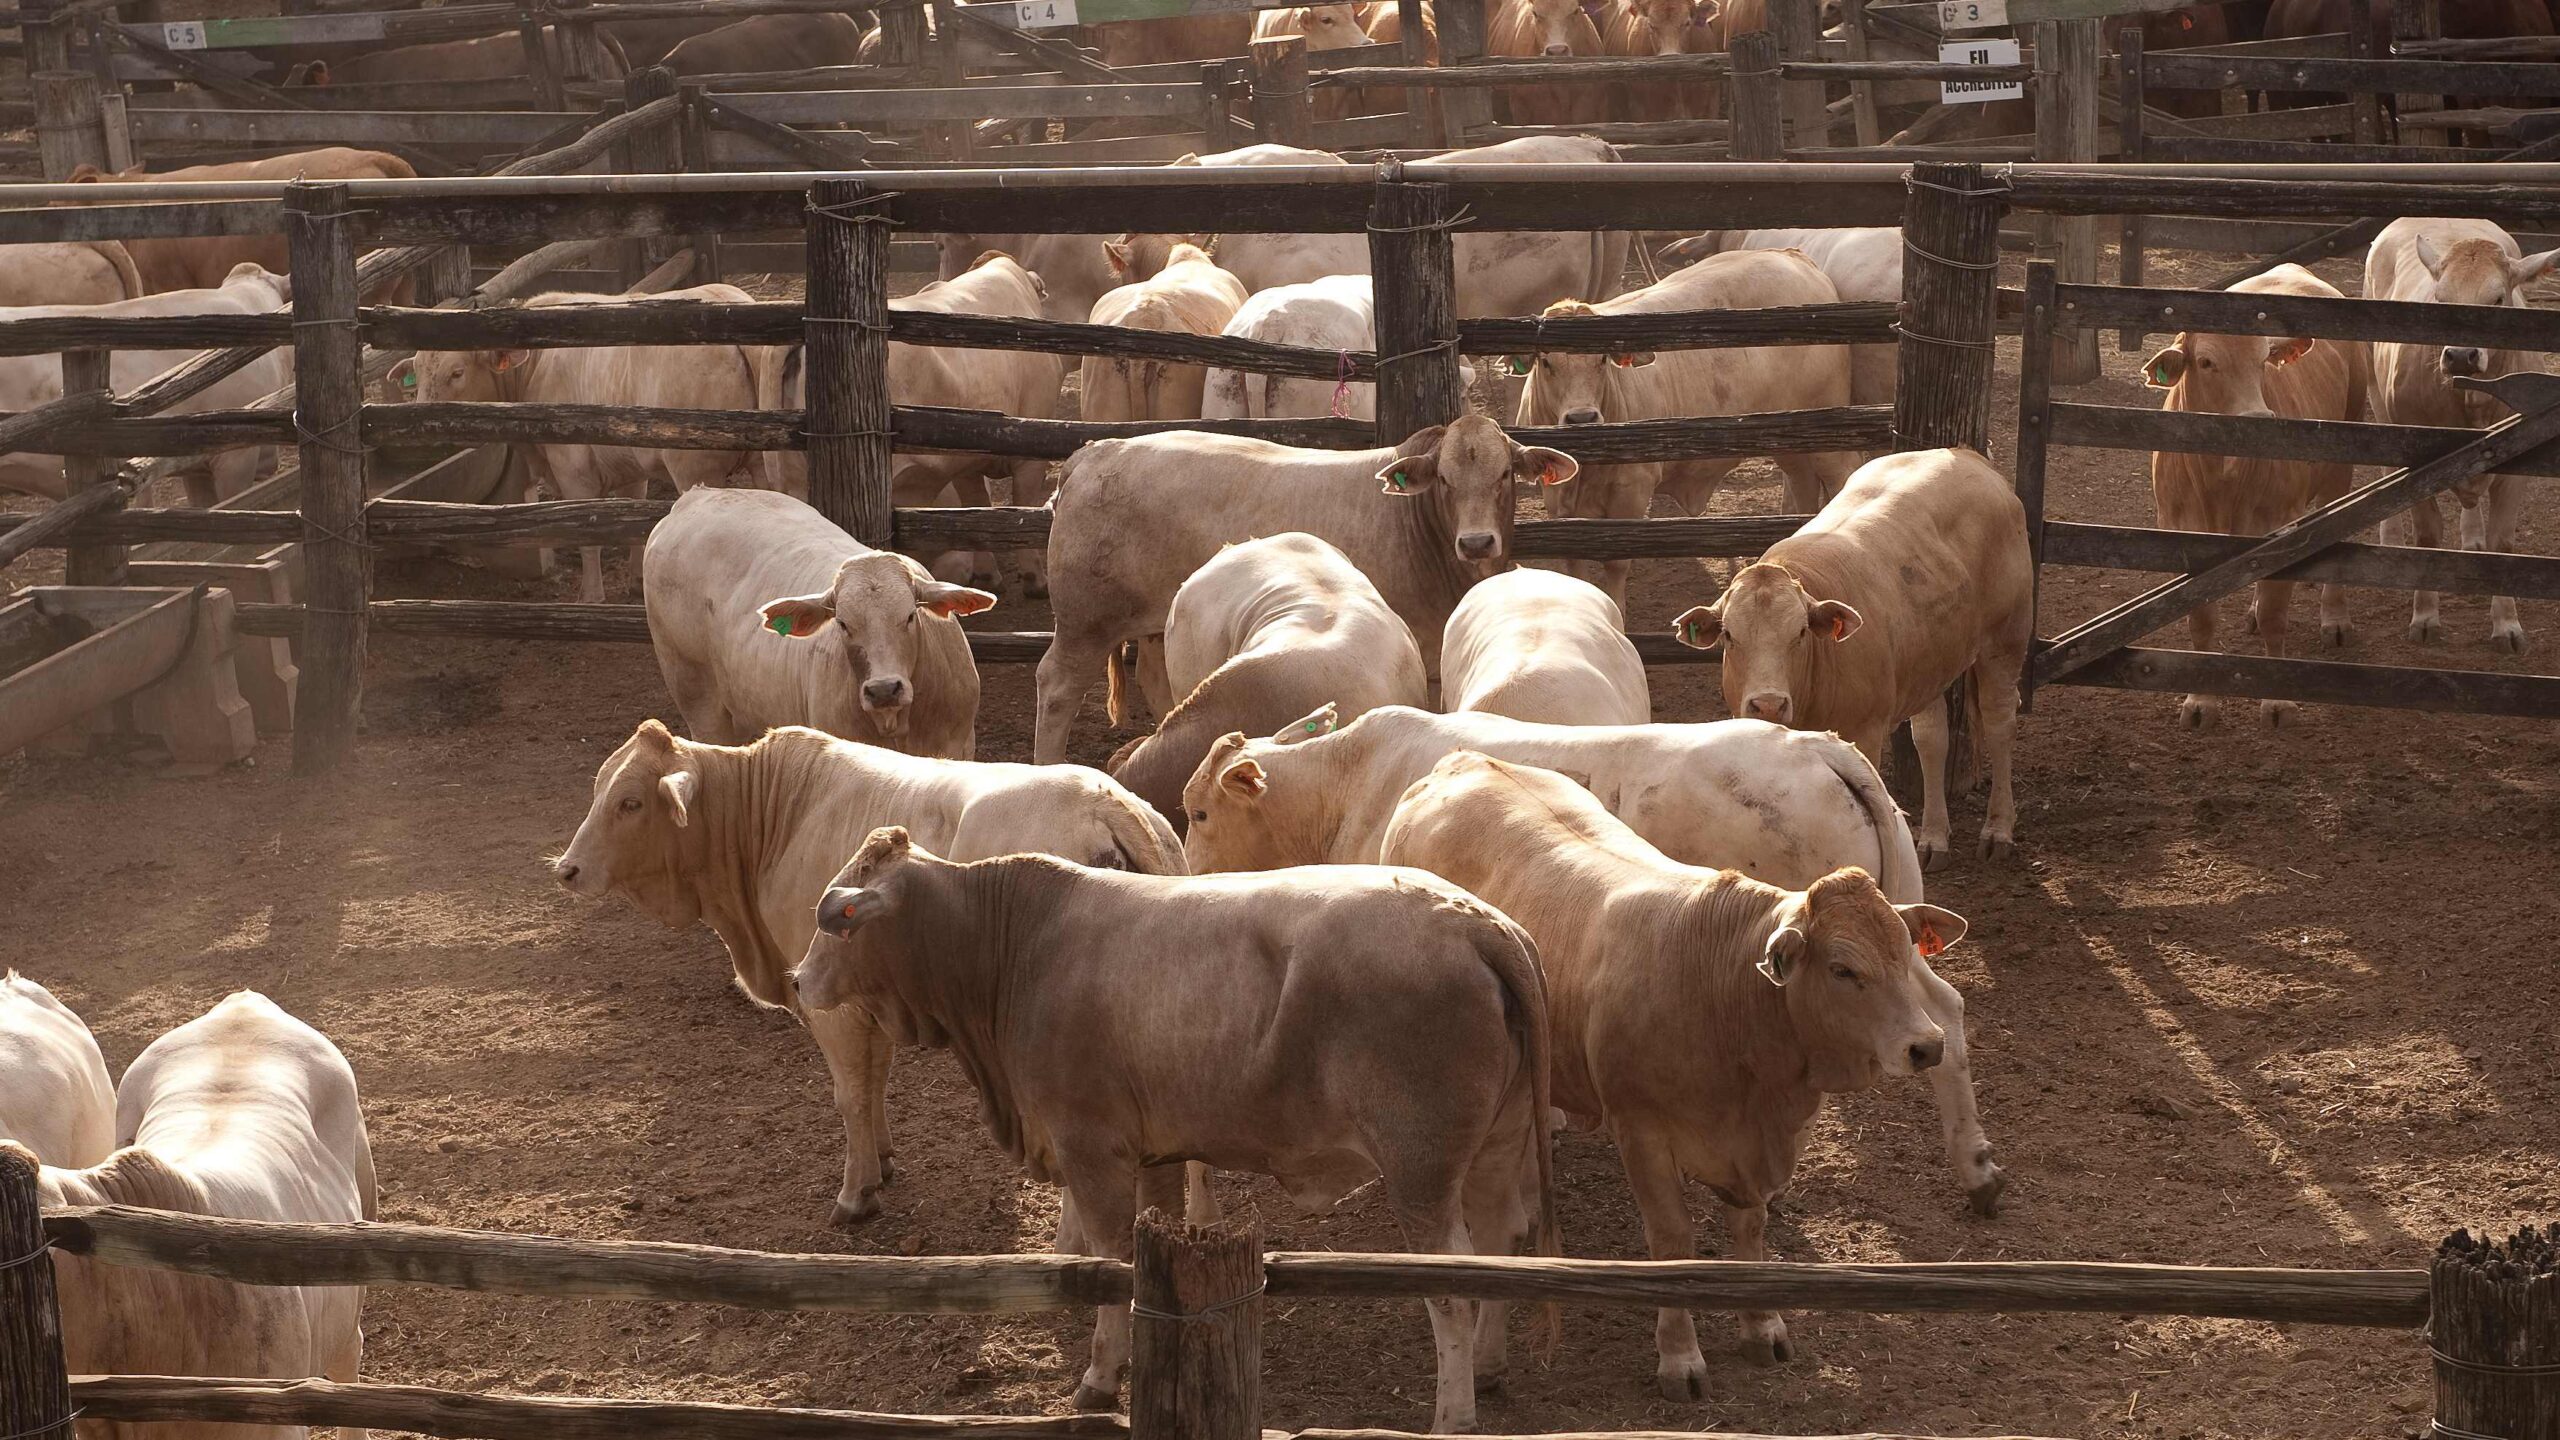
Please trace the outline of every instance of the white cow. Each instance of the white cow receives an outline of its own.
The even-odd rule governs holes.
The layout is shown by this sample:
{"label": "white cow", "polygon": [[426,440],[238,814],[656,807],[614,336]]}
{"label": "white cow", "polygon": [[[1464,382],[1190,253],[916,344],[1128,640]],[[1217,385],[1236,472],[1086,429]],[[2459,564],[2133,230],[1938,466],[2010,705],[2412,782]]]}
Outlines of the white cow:
{"label": "white cow", "polygon": [[[1224,329],[1227,336],[1336,352],[1364,352],[1374,346],[1374,301],[1372,280],[1366,273],[1331,275],[1252,294]],[[1206,418],[1316,418],[1336,416],[1365,420],[1375,419],[1374,383],[1259,374],[1216,366],[1207,371],[1201,415]]]}
{"label": "white cow", "polygon": [[[2512,236],[2495,224],[2480,220],[2403,218],[2379,233],[2367,255],[2365,298],[2527,309],[2526,289],[2560,264],[2560,249],[2525,256]],[[2518,351],[2379,342],[2372,345],[2373,382],[2370,394],[2374,420],[2389,424],[2484,428],[2507,416],[2508,408],[2489,395],[2455,389],[2448,376],[2490,377],[2532,367]],[[2462,550],[2510,551],[2527,492],[2522,477],[2485,473],[2455,485]],[[2430,496],[2384,530],[2427,547],[2443,545],[2443,523],[2438,501]],[[2499,595],[2491,601],[2491,647],[2521,653],[2527,642],[2514,599]],[[2438,594],[2431,590],[2414,594],[2409,635],[2412,640],[2441,639]]]}
{"label": "white cow", "polygon": [[115,1146],[115,1100],[113,1086],[97,1043],[82,1020],[41,985],[11,970],[0,975],[0,1137],[27,1146],[44,1164],[77,1168],[101,1162]]}
{"label": "white cow", "polygon": [[667,684],[696,739],[744,744],[776,726],[803,725],[913,753],[971,759],[980,681],[957,617],[991,608],[996,596],[935,579],[911,558],[866,547],[805,503],[772,491],[699,489],[682,496],[651,534],[644,557],[643,590],[653,646]]}
{"label": "white cow", "polygon": [[[251,262],[235,267],[219,288],[175,290],[100,305],[33,305],[0,309],[0,322],[42,318],[74,319],[268,314],[289,303],[289,282]],[[292,350],[280,347],[162,413],[175,415],[247,407],[293,381]],[[62,397],[62,368],[57,354],[0,356],[0,411],[26,411]],[[251,483],[265,455],[264,447],[248,446],[202,457],[182,473],[191,502],[204,506],[238,493]],[[22,452],[0,455],[0,487],[57,500],[67,495],[61,456]],[[196,347],[179,350],[115,350],[109,366],[112,386],[121,395],[196,356]]]}
{"label": "white cow", "polygon": [[[1855,227],[1836,229],[1770,229],[1739,231],[1711,231],[1665,248],[1662,258],[1687,263],[1715,253],[1748,250],[1795,250],[1824,272],[1842,302],[1899,302],[1903,295],[1903,242],[1899,227]],[[1897,392],[1897,347],[1891,343],[1852,346],[1851,404],[1892,404]]]}
{"label": "white cow", "polygon": [[1584,725],[1642,725],[1652,720],[1648,684],[1642,659],[1625,633],[1621,611],[1605,592],[1583,580],[1551,571],[1521,568],[1485,579],[1466,593],[1448,619],[1441,650],[1442,705],[1447,712],[1479,711],[1537,723]]}
{"label": "white cow", "polygon": [[[1145,278],[1116,287],[1096,302],[1090,323],[1161,333],[1212,336],[1221,334],[1246,302],[1247,290],[1197,246],[1175,245],[1165,265]],[[1096,355],[1083,359],[1080,380],[1081,418],[1095,421],[1187,420],[1201,417],[1205,370],[1199,365]]]}
{"label": "white cow", "polygon": [[126,247],[115,240],[40,242],[0,246],[0,306],[105,304],[140,297],[148,292]]}
{"label": "white cow", "polygon": [[[980,265],[989,253],[1001,253],[1013,258],[1038,279],[1043,289],[1039,310],[1044,319],[1082,324],[1101,295],[1121,282],[1108,265],[1102,236],[1087,234],[1061,235],[956,232],[938,236],[939,256],[938,280],[953,281]],[[1016,352],[978,352],[983,359]]]}
{"label": "white cow", "polygon": [[[153,1042],[131,1065],[118,1092],[117,1130],[128,1144],[92,1168],[42,1170],[39,1189],[47,1207],[123,1204],[242,1220],[347,1223],[376,1217],[376,1179],[353,1070],[329,1039],[255,992],[242,991]],[[355,1380],[361,1358],[361,1288],[245,1285],[150,1268],[107,1265],[59,1253],[55,1258],[67,1362],[72,1372]],[[193,1440],[235,1440],[244,1435],[300,1440],[304,1427],[186,1423],[153,1426],[151,1433]],[[340,1428],[341,1436],[362,1440],[365,1431]]]}

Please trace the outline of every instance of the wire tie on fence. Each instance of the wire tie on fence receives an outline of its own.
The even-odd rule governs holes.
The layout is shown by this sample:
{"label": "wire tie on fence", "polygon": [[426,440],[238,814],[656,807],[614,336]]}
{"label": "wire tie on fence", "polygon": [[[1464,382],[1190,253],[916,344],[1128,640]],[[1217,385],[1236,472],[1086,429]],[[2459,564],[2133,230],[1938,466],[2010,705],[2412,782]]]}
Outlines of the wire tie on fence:
{"label": "wire tie on fence", "polygon": [[1910,240],[1906,233],[1903,243],[1907,251],[1935,264],[1948,268],[1974,272],[1989,272],[1998,270],[1998,262],[1969,262],[1941,256],[1929,251]]}
{"label": "wire tie on fence", "polygon": [[855,213],[858,207],[873,205],[893,199],[901,192],[880,191],[834,205],[806,204],[807,213],[819,215],[847,224],[883,224],[895,226],[898,222],[890,215],[871,213]]}
{"label": "wire tie on fence", "polygon": [[0,1273],[28,1264],[47,1255],[52,1247],[50,1242],[41,1243],[34,1251],[11,1260],[0,1263]]}
{"label": "wire tie on fence", "polygon": [[67,1428],[86,1411],[84,1406],[72,1410],[62,1419],[8,1435],[0,1436],[0,1440],[31,1440],[31,1437],[46,1435]]}
{"label": "wire tie on fence", "polygon": [[311,327],[326,326],[337,326],[358,327],[361,322],[356,316],[302,319],[298,317],[290,322],[290,328],[297,330]]}
{"label": "wire tie on fence", "polygon": [[1462,206],[1456,213],[1440,220],[1410,225],[1390,226],[1380,226],[1373,221],[1366,226],[1369,234],[1397,234],[1416,233],[1434,230],[1451,230],[1473,223],[1474,218],[1471,209]]}
{"label": "wire tie on fence", "polygon": [[2430,1421],[2430,1435],[2436,1437],[2444,1437],[2444,1440],[2507,1440],[2507,1437],[2492,1436],[2445,1425],[2440,1421]]}
{"label": "wire tie on fence", "polygon": [[887,323],[851,317],[836,317],[805,314],[802,318],[805,324],[851,326],[885,334],[890,328]]}
{"label": "wire tie on fence", "polygon": [[1381,373],[1386,366],[1406,360],[1422,357],[1441,351],[1453,351],[1459,342],[1454,336],[1447,339],[1431,342],[1411,350],[1391,355],[1379,356],[1375,363]]}
{"label": "wire tie on fence", "polygon": [[[1261,1297],[1267,1289],[1267,1279],[1246,1292],[1192,1312],[1174,1312],[1158,1310],[1133,1301],[1131,1309],[1134,1316],[1147,1319],[1183,1322],[1203,1320]],[[0,1437],[0,1440],[14,1440],[14,1437]]]}
{"label": "wire tie on fence", "polygon": [[2437,1362],[2461,1370],[2486,1374],[2533,1376],[2560,1376],[2560,1362],[2520,1365],[2492,1362],[2475,1361],[2448,1354],[2440,1348],[2430,1345],[2430,1351]]}
{"label": "wire tie on fence", "polygon": [[1987,340],[1981,341],[1935,336],[1913,330],[1897,321],[1892,327],[1893,333],[1900,337],[1951,348],[1982,351],[1990,351],[1996,349],[1996,341]]}
{"label": "wire tie on fence", "polygon": [[1922,188],[1967,199],[1994,197],[2014,190],[2014,162],[1999,175],[1998,185],[1974,189],[1964,189],[1921,178],[1916,173],[1906,172],[1904,177],[1907,188]]}
{"label": "wire tie on fence", "polygon": [[838,439],[894,437],[894,430],[886,429],[868,429],[862,430],[831,432],[801,431],[801,435],[804,440],[817,439]]}

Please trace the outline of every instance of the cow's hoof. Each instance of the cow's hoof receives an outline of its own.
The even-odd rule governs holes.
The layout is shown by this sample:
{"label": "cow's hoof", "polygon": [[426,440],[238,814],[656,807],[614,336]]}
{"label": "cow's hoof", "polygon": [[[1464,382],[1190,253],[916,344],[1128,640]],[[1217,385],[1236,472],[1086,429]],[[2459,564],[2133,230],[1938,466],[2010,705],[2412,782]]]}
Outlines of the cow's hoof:
{"label": "cow's hoof", "polygon": [[2407,637],[2410,641],[2420,643],[2433,643],[2441,640],[2443,636],[2442,624],[2436,616],[2412,619],[2407,629]]}
{"label": "cow's hoof", "polygon": [[2325,642],[2335,648],[2344,648],[2350,643],[2353,631],[2352,623],[2344,620],[2334,622],[2324,621],[2321,625],[2321,633]]}
{"label": "cow's hoof", "polygon": [[881,1185],[885,1186],[896,1179],[897,1169],[893,1155],[888,1152],[881,1152],[877,1158],[881,1176]]}
{"label": "cow's hoof", "polygon": [[1996,1217],[2008,1181],[2004,1170],[1996,1164],[1989,1164],[1986,1178],[1968,1189],[1969,1206],[1975,1214],[1985,1218]]}
{"label": "cow's hoof", "polygon": [[1475,1374],[1474,1388],[1477,1395],[1482,1396],[1497,1394],[1504,1390],[1507,1378],[1506,1372],[1499,1370]]}
{"label": "cow's hoof", "polygon": [[2295,702],[2280,700],[2262,700],[2259,706],[2259,716],[2262,724],[2269,729],[2299,728],[2300,722],[2300,706]]}
{"label": "cow's hoof", "polygon": [[1976,852],[1978,860],[2004,862],[2011,858],[2014,852],[2013,837],[1985,832],[1979,839]]}
{"label": "cow's hoof", "polygon": [[2186,729],[2201,731],[2216,728],[2216,714],[2210,702],[2200,698],[2190,698],[2181,702],[2178,712],[2179,723]]}
{"label": "cow's hoof", "polygon": [[1921,839],[1915,845],[1924,873],[1934,873],[1944,868],[1949,858],[1949,846],[1943,841]]}
{"label": "cow's hoof", "polygon": [[1706,1392],[1706,1367],[1702,1357],[1693,1354],[1680,1359],[1663,1362],[1658,1369],[1657,1381],[1659,1393],[1667,1400],[1684,1403],[1703,1400]]}
{"label": "cow's hoof", "polygon": [[1745,1359],[1754,1365],[1771,1366],[1792,1360],[1794,1353],[1791,1341],[1782,1332],[1775,1337],[1746,1337],[1741,1341],[1740,1350]]}
{"label": "cow's hoof", "polygon": [[852,1230],[879,1218],[883,1212],[883,1208],[875,1192],[865,1192],[856,1201],[848,1203],[840,1198],[834,1204],[829,1223],[831,1228],[839,1230]]}
{"label": "cow's hoof", "polygon": [[2256,605],[2252,603],[2247,610],[2244,623],[2246,632],[2252,635],[2259,633],[2260,628],[2259,613]]}
{"label": "cow's hoof", "polygon": [[2510,654],[2521,654],[2528,648],[2525,633],[2520,625],[2510,625],[2493,629],[2489,641],[2491,649]]}
{"label": "cow's hoof", "polygon": [[1075,1410],[1086,1412],[1107,1412],[1115,1409],[1118,1402],[1116,1390],[1108,1391],[1080,1382],[1074,1394],[1073,1403]]}

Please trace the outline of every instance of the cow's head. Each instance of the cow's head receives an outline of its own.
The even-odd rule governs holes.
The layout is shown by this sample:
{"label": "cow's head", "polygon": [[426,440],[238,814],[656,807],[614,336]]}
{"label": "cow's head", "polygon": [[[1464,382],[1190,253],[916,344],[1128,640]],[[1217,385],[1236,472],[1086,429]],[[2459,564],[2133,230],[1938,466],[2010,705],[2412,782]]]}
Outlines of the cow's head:
{"label": "cow's head", "polygon": [[1205,248],[1211,238],[1203,234],[1126,233],[1102,243],[1107,267],[1117,284],[1135,283],[1155,276],[1171,261],[1176,246],[1189,245]]}
{"label": "cow's head", "polygon": [[414,378],[414,384],[402,386],[406,398],[432,402],[483,402],[503,400],[535,363],[540,352],[522,347],[481,351],[420,352],[409,362],[405,374]]}
{"label": "cow's head", "polygon": [[1655,55],[1671,55],[1722,48],[1707,39],[1721,10],[1717,0],[1631,0],[1630,9],[1640,28],[1640,34]]}
{"label": "cow's head", "polygon": [[1954,913],[1926,904],[1893,906],[1864,869],[1844,868],[1827,875],[1801,894],[1789,894],[1778,906],[1777,927],[1767,939],[1758,969],[1765,979],[1781,988],[1814,1085],[1829,1094],[1865,1089],[1890,1076],[1908,1076],[1934,1067],[1942,1060],[1946,1033],[1930,1015],[1913,954],[1937,954],[1963,937],[1967,923]]}
{"label": "cow's head", "polygon": [[700,806],[700,773],[686,743],[679,740],[657,719],[648,719],[602,764],[595,778],[589,811],[564,852],[551,863],[555,880],[573,893],[591,899],[617,892],[671,928],[689,926],[699,917],[700,907],[692,886],[683,879],[683,832],[698,823]]}
{"label": "cow's head", "polygon": [[1309,50],[1333,50],[1368,44],[1370,40],[1353,4],[1337,4],[1302,6],[1288,13],[1285,22],[1289,32],[1304,37]]}
{"label": "cow's head", "polygon": [[2298,337],[2270,337],[2181,333],[2173,344],[2155,353],[2145,362],[2144,375],[2148,386],[2171,392],[2169,407],[2195,413],[2258,416],[2272,415],[2263,390],[2267,372],[2293,363],[2310,353],[2316,341]]}
{"label": "cow's head", "polygon": [[[1651,350],[1628,348],[1604,354],[1545,352],[1512,356],[1508,364],[1512,372],[1526,377],[1521,414],[1548,423],[1579,426],[1623,418],[1615,372],[1654,365],[1656,358]],[[1577,300],[1562,300],[1548,306],[1540,318],[1590,317],[1597,313],[1591,305]]]}
{"label": "cow's head", "polygon": [[1250,741],[1240,732],[1231,732],[1216,740],[1182,791],[1184,853],[1191,873],[1268,870],[1319,862],[1323,853],[1325,817],[1298,810],[1339,796],[1319,792],[1325,787],[1298,787],[1275,794],[1266,760],[1278,763],[1287,758],[1278,751],[1332,734],[1338,726],[1338,708],[1330,703],[1283,728],[1270,740]]}
{"label": "cow's head", "polygon": [[902,1002],[889,969],[892,947],[880,942],[908,901],[911,887],[929,871],[947,868],[949,863],[915,847],[905,827],[889,826],[874,830],[825,889],[817,904],[816,929],[805,955],[791,976],[798,1003],[804,1009],[833,1009],[849,1003],[858,1005],[898,1043],[931,1047],[948,1041],[934,1020]]}
{"label": "cow's head", "polygon": [[759,624],[782,638],[829,647],[856,692],[864,715],[887,739],[903,736],[917,689],[916,677],[929,624],[987,610],[997,603],[996,595],[939,580],[914,561],[887,552],[866,552],[843,561],[827,590],[807,595],[776,598],[759,607]]}
{"label": "cow's head", "polygon": [[1049,298],[1049,290],[1044,280],[1035,272],[1026,267],[1013,254],[1001,249],[990,249],[979,254],[968,268],[968,273],[990,268],[1019,284],[1030,299],[1030,308],[1035,309]]}
{"label": "cow's head", "polygon": [[1528,0],[1531,36],[1544,54],[1551,56],[1598,53],[1597,28],[1583,7],[1583,0]]}
{"label": "cow's head", "polygon": [[255,261],[243,261],[232,268],[219,287],[227,291],[237,288],[258,291],[253,297],[258,303],[279,307],[289,304],[292,294],[290,276],[273,273]]}
{"label": "cow's head", "polygon": [[[2415,239],[2415,254],[2432,281],[2426,299],[2436,303],[2527,308],[2526,290],[2560,263],[2560,249],[2520,257],[2508,256],[2503,247],[2488,238],[2467,238],[2444,243],[2422,232]],[[2490,377],[2507,368],[2495,358],[2496,352],[2477,346],[2445,347],[2440,356],[2444,371],[2451,376]]]}
{"label": "cow's head", "polygon": [[1458,560],[1488,575],[1508,563],[1516,481],[1555,485],[1572,479],[1580,469],[1572,457],[1551,448],[1520,446],[1487,416],[1471,415],[1414,433],[1376,476],[1385,494],[1419,500],[1434,506]]}
{"label": "cow's head", "polygon": [[1743,569],[1714,604],[1689,609],[1675,621],[1675,633],[1682,643],[1704,650],[1722,642],[1722,685],[1728,709],[1734,716],[1790,726],[1798,724],[1818,648],[1850,641],[1863,623],[1859,613],[1844,601],[1812,597],[1794,574],[1777,563],[1761,561]]}

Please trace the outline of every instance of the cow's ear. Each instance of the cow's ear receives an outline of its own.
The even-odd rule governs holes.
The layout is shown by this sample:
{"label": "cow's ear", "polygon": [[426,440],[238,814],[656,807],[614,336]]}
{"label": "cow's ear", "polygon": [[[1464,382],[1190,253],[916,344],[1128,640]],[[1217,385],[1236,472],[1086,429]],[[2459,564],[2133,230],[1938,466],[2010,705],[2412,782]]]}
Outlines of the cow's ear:
{"label": "cow's ear", "polygon": [[66,178],[66,183],[100,183],[103,178],[102,172],[96,165],[83,161],[73,169]]}
{"label": "cow's ear", "polygon": [[397,398],[404,401],[416,398],[419,381],[418,370],[414,357],[398,362],[386,376],[386,384]]}
{"label": "cow's ear", "polygon": [[688,827],[698,791],[698,776],[692,771],[678,770],[662,776],[658,783],[658,789],[668,806],[671,820],[679,828]]}
{"label": "cow's ear", "polygon": [[1287,744],[1332,733],[1339,726],[1339,709],[1337,703],[1328,701],[1306,716],[1281,728],[1270,737],[1276,743]]}
{"label": "cow's ear", "polygon": [[2164,389],[2173,388],[2186,371],[2188,357],[2181,347],[2173,345],[2154,353],[2145,363],[2143,371],[2145,382],[2149,388]]}
{"label": "cow's ear", "polygon": [[1376,474],[1385,493],[1395,495],[1411,495],[1429,487],[1436,480],[1437,464],[1436,451],[1394,458]]}
{"label": "cow's ear", "polygon": [[1799,912],[1772,933],[1764,948],[1764,953],[1756,968],[1771,984],[1782,987],[1787,984],[1796,965],[1801,961],[1809,943],[1806,933],[1797,922],[1802,918]]}
{"label": "cow's ear", "polygon": [[1837,600],[1823,600],[1812,603],[1808,615],[1808,629],[1835,642],[1845,640],[1857,632],[1864,622],[1859,612],[1845,602]]}
{"label": "cow's ear", "polygon": [[522,367],[530,362],[534,351],[526,348],[495,349],[486,353],[488,366],[493,372],[504,373]]}
{"label": "cow's ear", "polygon": [[1133,246],[1126,240],[1103,241],[1103,250],[1108,267],[1114,275],[1125,279],[1131,275],[1133,263]]}
{"label": "cow's ear", "polygon": [[998,603],[998,596],[985,591],[938,581],[917,581],[915,588],[919,609],[943,618],[977,614],[992,608]]}
{"label": "cow's ear", "polygon": [[1967,933],[1968,925],[1964,918],[1943,908],[1927,904],[1909,904],[1894,907],[1905,923],[1917,952],[1924,958],[1934,956],[1955,945]]}
{"label": "cow's ear", "polygon": [[817,925],[820,930],[839,937],[850,936],[864,925],[885,915],[892,906],[882,891],[857,886],[831,886],[824,893],[818,908]]}
{"label": "cow's ear", "polygon": [[765,603],[759,611],[764,627],[785,638],[804,638],[816,635],[834,616],[831,593],[823,592],[804,596],[779,598]]}
{"label": "cow's ear", "polygon": [[2519,289],[2551,273],[2556,266],[2560,266],[2560,248],[2526,256],[2514,263],[2512,288]]}
{"label": "cow's ear", "polygon": [[2421,232],[2414,238],[2414,255],[2431,276],[2440,279],[2446,259],[2434,242],[2433,237]]}
{"label": "cow's ear", "polygon": [[1657,356],[1651,351],[1629,351],[1616,353],[1611,356],[1611,363],[1620,368],[1638,368],[1654,365]]}
{"label": "cow's ear", "polygon": [[1268,788],[1267,774],[1257,761],[1249,758],[1237,760],[1223,769],[1217,777],[1220,788],[1242,799],[1258,799]]}
{"label": "cow's ear", "polygon": [[1579,474],[1579,464],[1573,457],[1561,451],[1546,447],[1522,447],[1517,465],[1520,472],[1541,485],[1549,486],[1562,484],[1572,480]]}
{"label": "cow's ear", "polygon": [[1680,643],[1691,648],[1703,650],[1712,648],[1720,642],[1722,633],[1721,617],[1712,606],[1701,605],[1688,610],[1675,620],[1674,632]]}
{"label": "cow's ear", "polygon": [[1506,373],[1516,377],[1524,377],[1530,375],[1535,368],[1536,356],[1526,354],[1515,354],[1506,357],[1504,363]]}
{"label": "cow's ear", "polygon": [[2283,367],[2301,359],[2309,353],[2315,343],[2314,339],[2307,337],[2291,337],[2276,341],[2270,346],[2266,364],[2272,367]]}

